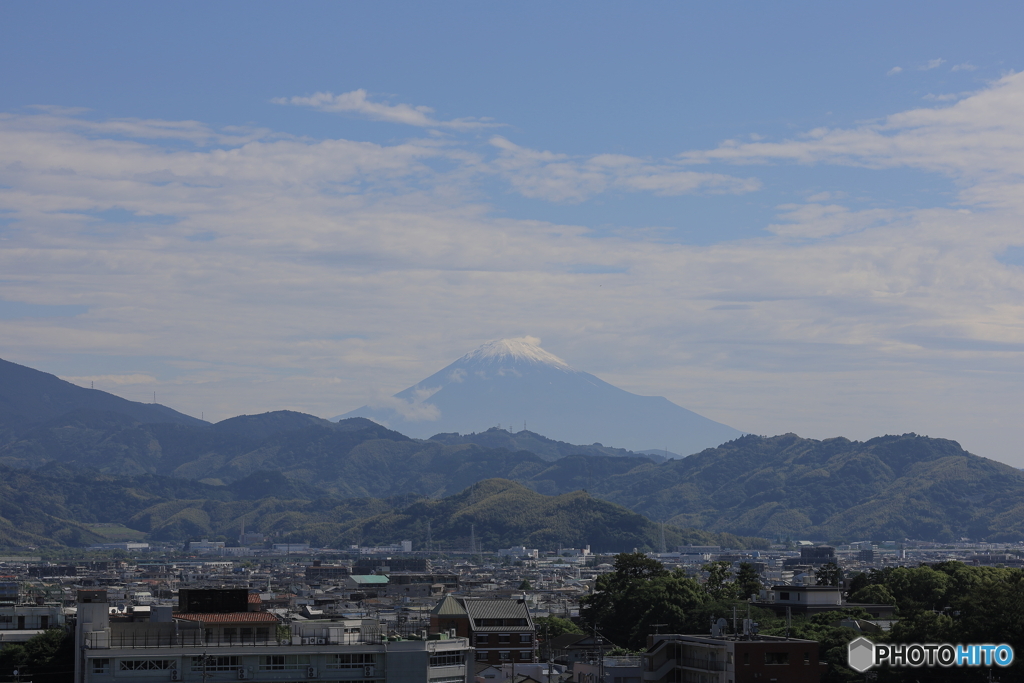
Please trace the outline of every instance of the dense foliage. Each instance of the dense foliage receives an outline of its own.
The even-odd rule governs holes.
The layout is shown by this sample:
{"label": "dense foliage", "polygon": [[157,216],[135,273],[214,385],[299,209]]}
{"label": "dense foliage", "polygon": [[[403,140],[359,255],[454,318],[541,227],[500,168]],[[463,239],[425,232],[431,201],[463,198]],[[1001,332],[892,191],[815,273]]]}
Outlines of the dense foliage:
{"label": "dense foliage", "polygon": [[62,629],[51,629],[33,637],[23,644],[8,644],[0,652],[0,675],[6,680],[16,680],[12,672],[19,671],[19,680],[37,683],[63,683],[74,678],[74,639],[71,633]]}
{"label": "dense foliage", "polygon": [[[221,512],[198,508],[216,501],[262,500],[385,499],[408,496],[436,499],[455,494],[495,476],[514,481],[550,497],[580,491],[676,526],[770,538],[826,538],[833,541],[888,538],[1018,540],[1024,532],[1024,472],[966,453],[956,442],[907,434],[858,442],[840,438],[816,441],[790,434],[768,438],[749,435],[686,458],[663,462],[605,446],[574,446],[529,433],[494,429],[471,435],[438,434],[434,440],[414,440],[360,417],[334,423],[289,410],[239,417],[208,425],[158,406],[134,403],[70,385],[54,377],[0,361],[0,380],[10,374],[11,387],[0,381],[0,465],[21,469],[60,468],[133,479],[131,497],[108,497],[124,520],[164,498],[193,501],[162,535],[175,538],[198,529],[220,533]],[[12,511],[19,519],[34,520],[29,526],[0,522],[0,542],[17,545],[88,541],[89,535],[73,523],[88,521],[81,505],[69,515],[46,504],[44,513],[64,522]],[[160,493],[173,488],[159,477],[190,481],[175,496]]]}
{"label": "dense foliage", "polygon": [[[818,640],[820,657],[829,664],[822,680],[829,682],[850,682],[864,679],[847,667],[847,644],[862,633],[852,627],[857,619],[870,628],[868,613],[854,607],[822,613],[809,618],[795,616],[789,621],[736,598],[751,592],[742,568],[734,577],[725,563],[713,563],[703,566],[703,582],[678,570],[668,572],[661,563],[640,554],[619,554],[615,561],[615,571],[599,577],[594,594],[585,598],[580,619],[588,627],[592,625],[613,644],[632,649],[644,648],[646,635],[653,632],[705,634],[715,617],[726,617],[727,629],[732,630],[732,614],[750,615],[758,622],[760,634]],[[1020,651],[1024,645],[1024,571],[1017,569],[967,566],[957,561],[929,566],[890,568],[856,576],[851,583],[849,599],[855,602],[888,602],[895,605],[898,620],[891,631],[866,633],[873,642],[912,643],[1007,643]],[[873,670],[880,682],[988,681],[988,669],[926,668]],[[1011,669],[994,670],[995,680],[1024,680],[1024,665],[1018,662]]]}

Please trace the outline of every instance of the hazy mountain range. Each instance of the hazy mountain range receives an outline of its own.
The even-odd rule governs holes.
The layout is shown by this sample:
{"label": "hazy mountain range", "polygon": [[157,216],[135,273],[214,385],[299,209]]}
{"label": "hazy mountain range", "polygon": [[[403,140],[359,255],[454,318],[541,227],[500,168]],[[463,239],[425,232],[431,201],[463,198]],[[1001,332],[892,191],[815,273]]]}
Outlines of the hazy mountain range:
{"label": "hazy mountain range", "polygon": [[575,369],[561,359],[545,351],[530,338],[492,341],[469,353],[438,372],[392,397],[381,405],[363,407],[335,418],[364,417],[418,439],[444,432],[475,433],[496,425],[508,425],[513,431],[522,426],[550,438],[573,443],[595,443],[637,451],[650,450],[690,454],[741,436],[742,432],[699,415],[660,397],[639,396],[618,388],[590,374]]}
{"label": "hazy mountain range", "polygon": [[[653,547],[651,521],[667,523],[668,538],[713,538],[707,534],[740,534],[750,546],[753,537],[852,540],[896,538],[1018,540],[1024,536],[1024,474],[1014,468],[967,453],[956,442],[906,434],[858,442],[840,438],[818,441],[787,435],[772,437],[744,436],[685,458],[663,461],[606,446],[575,446],[531,432],[494,429],[472,434],[439,433],[435,439],[413,439],[361,417],[334,422],[290,411],[236,417],[211,425],[155,405],[133,403],[101,392],[80,389],[52,376],[9,363],[0,365],[0,545],[95,543],[96,533],[83,525],[100,522],[124,524],[154,538],[231,535],[245,522],[247,529],[326,543],[394,541],[397,535],[425,544],[428,533],[416,519],[432,519],[435,542],[457,547],[467,524],[478,524],[477,537],[496,543],[575,543],[587,533],[617,547]],[[479,499],[464,496],[470,490],[491,492]],[[518,507],[499,512],[511,496]],[[478,487],[494,477],[505,482]]]}

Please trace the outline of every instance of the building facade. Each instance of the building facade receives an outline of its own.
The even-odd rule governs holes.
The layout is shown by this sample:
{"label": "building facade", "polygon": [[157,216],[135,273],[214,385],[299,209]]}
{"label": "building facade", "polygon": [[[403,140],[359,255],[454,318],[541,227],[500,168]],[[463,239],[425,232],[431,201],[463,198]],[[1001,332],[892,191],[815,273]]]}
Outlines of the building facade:
{"label": "building facade", "polygon": [[828,666],[819,660],[818,643],[812,640],[752,635],[724,635],[720,636],[676,635],[649,635],[649,649],[644,655],[643,681],[653,683],[759,683],[773,681],[780,683],[817,683]]}
{"label": "building facade", "polygon": [[246,680],[285,683],[317,681],[335,683],[469,683],[472,679],[472,650],[466,638],[403,640],[385,637],[373,620],[309,621],[282,625],[272,614],[261,612],[192,613],[156,611],[152,621],[113,623],[105,591],[79,591],[76,637],[75,683],[126,683],[130,682]]}
{"label": "building facade", "polygon": [[430,629],[432,633],[448,633],[460,637],[469,638],[475,650],[475,659],[478,666],[535,661],[536,649],[536,629],[525,600],[477,599],[459,598],[448,596],[439,602],[431,614]]}

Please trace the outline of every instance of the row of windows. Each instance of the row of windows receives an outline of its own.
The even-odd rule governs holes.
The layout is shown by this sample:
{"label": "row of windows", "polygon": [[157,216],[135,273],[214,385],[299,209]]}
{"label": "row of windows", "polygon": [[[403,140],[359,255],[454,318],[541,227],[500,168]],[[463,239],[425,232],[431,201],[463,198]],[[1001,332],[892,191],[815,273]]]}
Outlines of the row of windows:
{"label": "row of windows", "polygon": [[337,669],[360,668],[369,665],[375,665],[377,662],[375,653],[352,653],[350,654],[336,654],[328,658],[326,668],[331,669]]}
{"label": "row of windows", "polygon": [[119,660],[119,671],[168,670],[176,668],[175,664],[177,660],[166,660],[145,659],[141,660]]}
{"label": "row of windows", "polygon": [[[475,635],[475,644],[486,644],[490,642],[494,634],[481,634],[479,633]],[[497,642],[500,644],[510,644],[513,640],[513,634],[497,634]],[[524,633],[522,634],[518,634],[518,643],[532,643],[532,634],[528,633]]]}
{"label": "row of windows", "polygon": [[465,652],[459,652],[436,654],[430,657],[429,663],[429,667],[457,666],[465,664]]}
{"label": "row of windows", "polygon": [[464,683],[464,676],[450,676],[446,677],[438,677],[429,679],[429,683]]}
{"label": "row of windows", "polygon": [[[532,658],[532,652],[527,650],[519,651],[517,656],[516,653],[508,651],[499,651],[499,660],[504,661],[512,661],[513,657],[515,657],[520,661],[530,661]],[[490,654],[488,651],[477,651],[476,656],[476,661],[488,661]]]}
{"label": "row of windows", "polygon": [[220,671],[231,671],[237,669],[240,665],[240,658],[237,656],[207,656],[204,663],[204,657],[200,656],[192,656],[190,665],[192,671],[205,671],[209,672]]}
{"label": "row of windows", "polygon": [[260,657],[259,669],[262,671],[283,670],[302,669],[309,666],[311,660],[310,655],[268,655]]}

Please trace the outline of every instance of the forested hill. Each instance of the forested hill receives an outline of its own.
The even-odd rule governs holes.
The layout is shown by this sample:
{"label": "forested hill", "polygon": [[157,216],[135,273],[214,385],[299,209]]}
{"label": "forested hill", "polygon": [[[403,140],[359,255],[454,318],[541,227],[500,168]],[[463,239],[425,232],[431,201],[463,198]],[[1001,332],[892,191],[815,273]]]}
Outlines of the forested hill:
{"label": "forested hill", "polygon": [[844,539],[918,538],[932,540],[951,540],[963,537],[995,541],[1018,540],[1024,536],[1024,474],[1015,468],[970,454],[953,441],[909,434],[879,437],[862,443],[841,438],[817,441],[789,434],[775,437],[746,436],[692,456],[607,477],[595,488],[596,494],[656,519],[668,519],[685,526],[759,536]]}
{"label": "forested hill", "polygon": [[540,494],[557,496],[582,490],[656,520],[669,520],[681,526],[770,538],[951,540],[963,537],[991,542],[1024,538],[1024,472],[966,452],[956,442],[908,434],[857,442],[842,438],[810,440],[791,434],[772,437],[745,436],[691,456],[662,462],[605,445],[575,446],[529,432],[492,429],[475,435],[439,434],[429,440],[416,440],[361,417],[334,422],[291,411],[239,416],[211,425],[156,405],[135,403],[101,392],[82,389],[45,373],[0,361],[0,465],[21,469],[56,467],[117,477],[171,476],[251,499],[293,492],[293,499],[390,499],[398,496],[447,497],[490,477],[512,480]]}
{"label": "forested hill", "polygon": [[659,525],[627,509],[579,491],[558,496],[544,496],[512,481],[496,479],[482,481],[453,496],[433,500],[410,495],[392,498],[308,499],[302,490],[271,472],[259,472],[232,486],[211,486],[163,476],[116,477],[55,467],[29,471],[0,468],[0,547],[33,545],[37,547],[81,546],[107,541],[89,525],[100,523],[125,525],[157,541],[181,541],[203,538],[232,541],[243,528],[264,533],[281,542],[308,542],[319,547],[345,547],[354,543],[378,545],[409,538],[419,550],[429,546],[437,550],[469,550],[472,527],[479,546],[486,550],[519,545],[547,548],[591,545],[595,551],[610,552],[658,548],[662,530],[668,544],[724,545],[731,547],[764,547],[765,540]]}
{"label": "forested hill", "polygon": [[29,428],[76,410],[111,411],[125,415],[139,422],[148,423],[172,423],[196,425],[205,425],[203,421],[183,414],[158,404],[129,401],[103,391],[83,388],[50,374],[0,359],[0,445]]}

